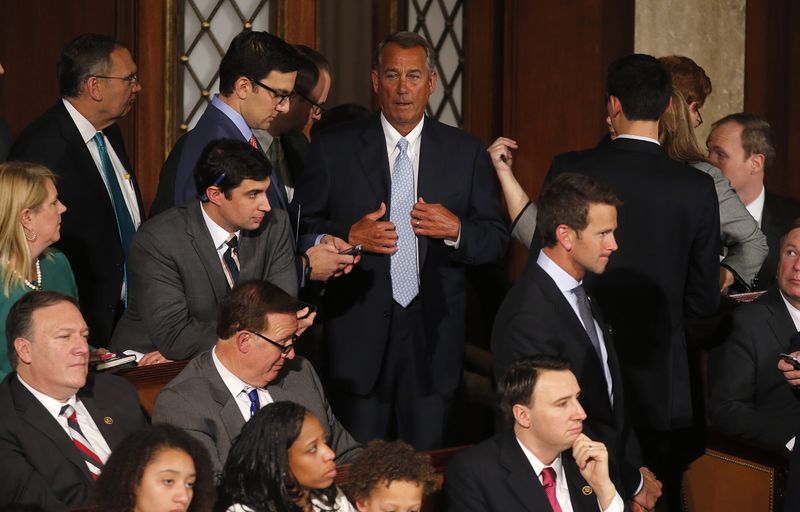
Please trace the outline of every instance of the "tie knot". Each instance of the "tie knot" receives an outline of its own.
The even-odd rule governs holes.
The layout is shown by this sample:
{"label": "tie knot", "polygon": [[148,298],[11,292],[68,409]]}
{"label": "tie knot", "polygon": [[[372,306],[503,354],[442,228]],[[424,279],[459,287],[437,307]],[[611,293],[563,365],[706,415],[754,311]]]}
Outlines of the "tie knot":
{"label": "tie knot", "polygon": [[406,152],[409,143],[407,139],[403,138],[400,138],[396,146],[399,150],[401,154]]}
{"label": "tie knot", "polygon": [[75,409],[70,405],[69,404],[65,405],[61,408],[60,415],[62,415],[68,418],[72,417],[75,413]]}
{"label": "tie knot", "polygon": [[570,291],[576,296],[579,301],[582,301],[587,299],[587,295],[582,285],[580,285]]}
{"label": "tie knot", "polygon": [[555,470],[551,467],[544,467],[541,473],[542,479],[542,483],[544,487],[551,487],[555,485],[556,475]]}
{"label": "tie knot", "polygon": [[103,133],[98,131],[94,136],[94,140],[97,146],[101,148],[105,148],[105,143],[103,135]]}
{"label": "tie knot", "polygon": [[234,252],[238,250],[238,237],[234,234],[232,237],[225,242],[228,247]]}
{"label": "tie knot", "polygon": [[246,389],[246,392],[251,402],[251,403],[258,404],[259,402],[258,393],[256,388],[251,388],[248,392]]}

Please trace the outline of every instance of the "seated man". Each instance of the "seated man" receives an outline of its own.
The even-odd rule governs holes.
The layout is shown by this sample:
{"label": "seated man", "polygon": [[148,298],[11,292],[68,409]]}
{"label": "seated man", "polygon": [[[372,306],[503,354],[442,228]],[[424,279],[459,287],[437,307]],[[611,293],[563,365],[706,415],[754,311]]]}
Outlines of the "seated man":
{"label": "seated man", "polygon": [[161,391],[155,402],[152,419],[154,423],[168,423],[187,430],[204,444],[210,453],[215,472],[220,473],[233,441],[247,420],[260,408],[271,402],[287,400],[297,402],[308,409],[320,420],[330,445],[337,455],[336,463],[348,462],[357,452],[358,444],[336,419],[328,403],[317,375],[310,363],[294,354],[293,344],[297,336],[297,313],[303,306],[277,286],[258,280],[240,284],[230,291],[220,305],[216,345],[190,362],[182,372]]}
{"label": "seated man", "polygon": [[288,218],[284,210],[272,210],[266,194],[271,182],[271,167],[265,156],[246,142],[220,138],[207,145],[195,170],[196,187],[204,192],[203,198],[160,214],[141,227],[132,241],[129,257],[129,304],[112,337],[111,349],[118,352],[129,348],[144,353],[157,352],[142,360],[141,364],[190,358],[212,347],[216,340],[216,314],[222,298],[239,280],[262,279],[269,281],[292,295],[297,295],[297,280]]}
{"label": "seated man", "polygon": [[734,311],[731,331],[726,341],[712,351],[709,358],[709,411],[712,427],[724,434],[754,442],[769,449],[785,452],[786,446],[794,436],[800,423],[800,399],[776,367],[780,353],[788,353],[798,349],[790,340],[800,329],[800,285],[797,280],[800,273],[800,220],[795,220],[784,234],[780,246],[776,284],[752,303],[740,306]]}
{"label": "seated man", "polygon": [[94,484],[112,450],[129,434],[146,425],[135,390],[127,381],[112,375],[88,373],[89,348],[87,342],[88,328],[73,298],[54,292],[28,292],[9,311],[6,329],[9,359],[15,371],[7,376],[0,386],[0,508],[10,504],[37,504],[49,511],[70,510],[88,505],[92,497]]}
{"label": "seated man", "polygon": [[[625,505],[608,474],[608,453],[604,444],[592,440],[582,433],[582,422],[587,417],[579,401],[580,387],[566,360],[553,356],[538,355],[518,360],[510,367],[500,386],[501,407],[513,417],[513,428],[465,450],[455,457],[446,470],[444,487],[450,511],[467,512],[531,512],[544,510],[605,511],[622,511]],[[533,484],[538,480],[542,486]]]}

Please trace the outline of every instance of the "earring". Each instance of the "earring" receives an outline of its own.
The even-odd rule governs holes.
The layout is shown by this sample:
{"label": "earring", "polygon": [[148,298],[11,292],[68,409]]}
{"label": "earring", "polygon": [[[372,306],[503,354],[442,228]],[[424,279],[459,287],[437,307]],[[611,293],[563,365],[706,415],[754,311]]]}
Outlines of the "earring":
{"label": "earring", "polygon": [[23,229],[25,236],[26,240],[30,242],[34,242],[38,237],[38,234],[32,230],[23,227]]}

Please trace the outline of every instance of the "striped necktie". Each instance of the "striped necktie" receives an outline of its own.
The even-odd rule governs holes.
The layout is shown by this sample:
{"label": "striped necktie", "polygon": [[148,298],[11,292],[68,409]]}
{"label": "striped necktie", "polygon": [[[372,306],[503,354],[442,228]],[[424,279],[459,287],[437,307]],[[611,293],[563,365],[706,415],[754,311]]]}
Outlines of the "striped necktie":
{"label": "striped necktie", "polygon": [[70,405],[66,405],[62,407],[60,414],[66,417],[70,436],[74,444],[79,451],[88,468],[93,480],[97,480],[103,467],[103,463],[94,451],[89,442],[83,434],[77,419],[76,410]]}

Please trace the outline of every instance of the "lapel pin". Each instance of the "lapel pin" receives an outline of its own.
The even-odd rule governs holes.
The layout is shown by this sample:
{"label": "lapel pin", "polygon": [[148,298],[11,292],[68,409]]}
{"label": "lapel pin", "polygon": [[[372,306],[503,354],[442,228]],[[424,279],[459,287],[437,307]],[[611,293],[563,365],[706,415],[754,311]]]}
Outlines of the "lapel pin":
{"label": "lapel pin", "polygon": [[112,425],[114,421],[112,417],[108,416],[105,416],[104,419],[104,423],[108,425]]}
{"label": "lapel pin", "polygon": [[581,492],[586,496],[593,494],[593,489],[589,486],[587,485],[582,487]]}

